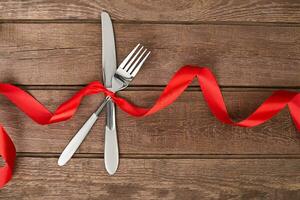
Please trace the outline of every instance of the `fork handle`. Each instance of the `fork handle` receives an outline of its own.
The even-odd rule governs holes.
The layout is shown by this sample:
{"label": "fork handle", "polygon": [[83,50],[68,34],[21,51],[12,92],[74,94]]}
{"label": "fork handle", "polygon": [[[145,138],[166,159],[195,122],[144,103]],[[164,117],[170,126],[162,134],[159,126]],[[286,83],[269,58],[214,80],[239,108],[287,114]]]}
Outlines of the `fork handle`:
{"label": "fork handle", "polygon": [[99,115],[107,103],[111,98],[112,97],[107,96],[95,113],[94,112],[81,128],[75,135],[66,147],[60,156],[58,161],[58,165],[61,166],[65,165],[72,157],[83,141],[86,137],[97,120],[99,116]]}
{"label": "fork handle", "polygon": [[105,106],[108,102],[109,101],[111,100],[111,97],[109,96],[108,95],[99,107],[95,113],[98,117],[99,116]]}

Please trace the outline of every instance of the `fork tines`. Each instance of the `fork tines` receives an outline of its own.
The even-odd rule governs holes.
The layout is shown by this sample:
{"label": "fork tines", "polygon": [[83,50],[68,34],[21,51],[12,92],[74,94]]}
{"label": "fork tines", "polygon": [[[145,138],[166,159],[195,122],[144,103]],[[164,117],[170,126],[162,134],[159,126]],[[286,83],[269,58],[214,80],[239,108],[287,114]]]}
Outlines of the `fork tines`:
{"label": "fork tines", "polygon": [[142,45],[138,44],[130,53],[124,60],[120,65],[118,69],[122,69],[124,70],[132,76],[134,77],[138,72],[145,61],[151,52],[149,51],[144,57],[144,55],[147,51]]}

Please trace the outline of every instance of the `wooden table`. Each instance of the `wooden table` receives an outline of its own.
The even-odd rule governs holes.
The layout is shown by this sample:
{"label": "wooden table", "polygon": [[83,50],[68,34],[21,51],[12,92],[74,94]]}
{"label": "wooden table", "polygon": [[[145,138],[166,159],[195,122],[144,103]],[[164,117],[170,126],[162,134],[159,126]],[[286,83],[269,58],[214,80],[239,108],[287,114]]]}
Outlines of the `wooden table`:
{"label": "wooden table", "polygon": [[[233,119],[240,120],[246,117],[277,88],[300,90],[300,2],[296,0],[269,0],[241,1],[237,0],[199,1],[169,1],[105,0],[101,1],[73,0],[62,1],[6,0],[0,2],[0,80],[21,86],[52,110],[89,82],[101,79],[101,36],[100,13],[104,9],[111,14],[114,24],[118,58],[119,63],[139,41],[152,50],[152,55],[130,87],[120,95],[141,106],[149,106],[153,104],[174,72],[185,64],[208,66],[215,74],[221,86],[228,109]],[[86,97],[74,118],[67,122],[45,126],[37,125],[1,96],[0,120],[15,142],[18,154],[14,176],[11,182],[0,191],[0,199],[127,199],[300,199],[300,136],[292,122],[287,109],[263,125],[249,129],[225,125],[213,118],[195,81],[192,86],[171,106],[152,116],[141,119],[133,118],[118,109],[117,115],[120,151],[121,155],[119,170],[115,176],[109,176],[104,169],[103,158],[103,138],[104,114],[100,119],[74,158],[64,167],[57,166],[58,156],[73,135],[97,106],[103,96]]]}

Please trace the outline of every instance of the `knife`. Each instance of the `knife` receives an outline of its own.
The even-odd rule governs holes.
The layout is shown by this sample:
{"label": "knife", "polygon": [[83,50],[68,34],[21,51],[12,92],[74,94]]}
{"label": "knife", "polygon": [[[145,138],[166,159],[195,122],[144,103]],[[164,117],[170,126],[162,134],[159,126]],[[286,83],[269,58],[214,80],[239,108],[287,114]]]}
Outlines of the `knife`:
{"label": "knife", "polygon": [[[115,73],[116,69],[116,59],[115,44],[113,28],[112,23],[110,17],[107,12],[101,12],[102,36],[102,57],[103,77],[103,81],[106,88],[112,88],[112,79]],[[107,113],[105,131],[104,157],[105,168],[110,175],[113,175],[116,171],[118,167],[119,159],[118,143],[117,138],[115,108],[115,104],[110,100],[107,105]]]}

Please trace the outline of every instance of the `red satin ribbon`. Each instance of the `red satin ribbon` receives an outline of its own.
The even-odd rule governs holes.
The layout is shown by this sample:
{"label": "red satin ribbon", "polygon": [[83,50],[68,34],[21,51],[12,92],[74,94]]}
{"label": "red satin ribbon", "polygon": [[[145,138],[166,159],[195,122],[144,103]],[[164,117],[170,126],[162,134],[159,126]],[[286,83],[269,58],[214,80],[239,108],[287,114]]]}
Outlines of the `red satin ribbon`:
{"label": "red satin ribbon", "polygon": [[[0,84],[0,93],[5,96],[21,110],[33,120],[37,123],[44,125],[67,120],[71,118],[75,113],[83,97],[99,93],[103,93],[106,95],[111,96],[115,103],[124,111],[133,116],[141,117],[153,114],[173,103],[188,86],[196,76],[203,93],[204,98],[214,116],[224,123],[236,126],[249,127],[256,126],[263,123],[271,118],[275,115],[287,105],[288,105],[292,118],[298,130],[300,131],[300,94],[296,92],[286,91],[276,91],[257,108],[257,110],[244,120],[236,123],[231,120],[226,108],[220,89],[214,76],[208,68],[193,66],[185,66],[176,72],[154,105],[148,109],[139,107],[132,104],[108,90],[99,82],[92,82],[84,88],[79,91],[72,97],[60,106],[53,114],[33,97],[19,88],[9,84]],[[0,168],[0,189],[11,179],[16,155],[15,147],[11,139],[0,124],[0,154],[6,163],[4,167]]]}

